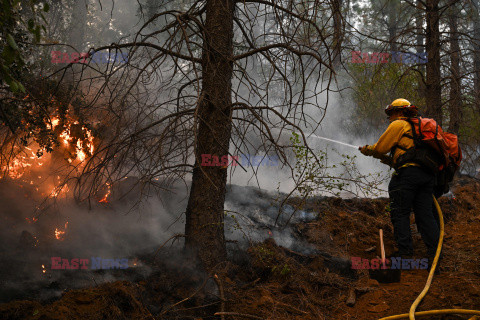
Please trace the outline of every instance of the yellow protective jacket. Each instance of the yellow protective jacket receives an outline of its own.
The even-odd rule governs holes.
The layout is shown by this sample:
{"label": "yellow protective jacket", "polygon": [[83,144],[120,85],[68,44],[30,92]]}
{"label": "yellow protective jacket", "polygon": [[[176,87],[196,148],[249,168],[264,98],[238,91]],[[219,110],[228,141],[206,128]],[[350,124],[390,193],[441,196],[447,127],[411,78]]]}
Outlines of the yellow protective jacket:
{"label": "yellow protective jacket", "polygon": [[[391,152],[392,148],[399,146],[401,148],[395,148],[393,159],[393,165],[394,167],[399,156],[405,153],[405,149],[409,149],[414,146],[414,142],[412,138],[412,127],[403,116],[392,121],[386,130],[375,144],[367,147],[367,151],[366,154],[374,157],[379,158]],[[402,166],[402,167],[411,165],[418,166],[418,164],[412,163],[408,163]]]}

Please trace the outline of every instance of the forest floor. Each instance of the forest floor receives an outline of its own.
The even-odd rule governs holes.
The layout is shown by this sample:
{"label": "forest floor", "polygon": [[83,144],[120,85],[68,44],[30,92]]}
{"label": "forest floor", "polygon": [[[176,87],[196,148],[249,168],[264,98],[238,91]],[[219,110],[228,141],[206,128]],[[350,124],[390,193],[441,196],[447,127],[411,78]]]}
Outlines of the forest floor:
{"label": "forest floor", "polygon": [[[393,250],[393,235],[390,219],[385,210],[389,199],[351,199],[325,198],[309,202],[304,209],[319,212],[318,220],[295,225],[296,238],[311,245],[322,254],[296,252],[276,245],[272,238],[250,247],[247,252],[239,250],[233,254],[231,261],[219,266],[217,276],[208,276],[198,270],[188,258],[165,247],[156,257],[142,257],[144,263],[151,265],[154,271],[145,279],[137,282],[119,281],[88,288],[65,292],[60,299],[46,303],[24,300],[0,304],[0,319],[9,319],[202,319],[312,319],[376,319],[408,312],[412,303],[424,287],[428,275],[426,270],[402,270],[401,282],[385,284],[370,279],[368,270],[352,270],[348,263],[351,257],[375,258],[379,229],[384,229],[387,254]],[[453,308],[480,309],[480,243],[479,239],[480,221],[480,181],[469,178],[459,178],[453,187],[455,198],[442,197],[439,201],[446,221],[441,272],[435,276],[429,292],[417,310],[449,309]],[[416,259],[425,257],[425,248],[412,223]],[[449,315],[433,317],[427,319],[468,319],[464,316]],[[220,311],[232,314],[213,316]]]}

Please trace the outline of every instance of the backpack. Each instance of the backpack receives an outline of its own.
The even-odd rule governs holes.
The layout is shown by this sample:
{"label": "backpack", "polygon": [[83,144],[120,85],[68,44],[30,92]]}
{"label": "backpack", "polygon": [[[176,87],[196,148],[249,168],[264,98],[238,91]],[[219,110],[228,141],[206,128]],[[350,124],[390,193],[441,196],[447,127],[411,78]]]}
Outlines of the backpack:
{"label": "backpack", "polygon": [[449,185],[460,165],[462,158],[462,152],[458,143],[458,139],[457,135],[443,131],[441,127],[437,124],[435,120],[428,118],[416,117],[405,120],[410,123],[412,127],[412,136],[406,135],[414,140],[414,147],[409,149],[397,159],[396,167],[398,168],[408,162],[415,162],[435,175],[434,193],[436,197],[443,195],[449,191]]}

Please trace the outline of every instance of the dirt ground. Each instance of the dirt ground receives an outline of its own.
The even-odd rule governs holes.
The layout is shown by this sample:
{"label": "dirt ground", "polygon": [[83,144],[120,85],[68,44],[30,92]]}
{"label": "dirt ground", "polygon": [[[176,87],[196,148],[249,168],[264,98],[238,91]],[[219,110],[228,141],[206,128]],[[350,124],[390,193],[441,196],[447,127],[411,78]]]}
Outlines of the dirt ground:
{"label": "dirt ground", "polygon": [[[387,199],[345,199],[328,198],[310,201],[303,210],[314,210],[320,214],[317,220],[295,226],[296,238],[311,243],[318,252],[307,255],[277,246],[272,238],[251,247],[245,252],[237,251],[229,263],[219,266],[217,276],[204,274],[187,258],[166,249],[154,258],[145,258],[144,262],[156,267],[148,279],[136,282],[119,281],[85,289],[68,291],[58,300],[44,305],[34,301],[14,301],[0,305],[0,319],[183,319],[286,319],[374,319],[408,312],[412,303],[424,287],[427,277],[427,270],[412,270],[402,271],[400,283],[383,284],[369,278],[368,270],[351,270],[350,257],[375,258],[379,229],[384,229],[387,255],[394,250],[392,228],[386,207],[388,203]],[[478,240],[480,227],[480,181],[469,178],[456,179],[453,198],[441,197],[440,202],[446,221],[441,272],[435,276],[430,290],[417,311],[453,308],[480,309],[480,244]],[[416,258],[425,257],[425,248],[412,223]],[[427,319],[469,319],[464,316],[449,315],[433,317]],[[226,312],[223,316],[213,316],[217,312]]]}

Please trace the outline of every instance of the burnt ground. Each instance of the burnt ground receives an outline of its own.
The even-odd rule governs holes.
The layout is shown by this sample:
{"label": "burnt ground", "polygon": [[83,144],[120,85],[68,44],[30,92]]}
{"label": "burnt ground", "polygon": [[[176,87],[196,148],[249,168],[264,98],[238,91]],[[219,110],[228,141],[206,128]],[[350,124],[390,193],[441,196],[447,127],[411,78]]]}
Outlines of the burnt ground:
{"label": "burnt ground", "polygon": [[[304,206],[303,210],[313,210],[318,213],[318,219],[294,225],[295,239],[314,246],[313,252],[302,253],[278,246],[272,238],[251,246],[247,251],[237,248],[234,243],[229,243],[231,261],[218,266],[217,277],[209,277],[195,266],[192,259],[173,247],[163,247],[155,257],[151,254],[139,258],[153,270],[148,276],[138,277],[130,281],[117,281],[77,290],[65,290],[59,299],[51,301],[18,300],[0,304],[0,319],[221,319],[220,315],[214,316],[215,312],[225,311],[224,319],[374,319],[408,312],[411,304],[424,286],[427,276],[427,270],[403,270],[400,283],[383,284],[369,278],[368,270],[352,270],[348,262],[351,257],[375,258],[379,228],[384,229],[387,254],[394,249],[392,229],[387,210],[387,199],[354,199],[322,198],[311,201]],[[462,178],[456,180],[454,189],[455,198],[441,197],[440,202],[446,222],[441,273],[435,276],[430,290],[417,311],[452,308],[480,309],[480,244],[478,237],[480,226],[480,184],[478,180]],[[425,257],[425,248],[418,234],[412,226],[417,258]],[[451,315],[432,317],[428,319],[467,319],[468,317]]]}

